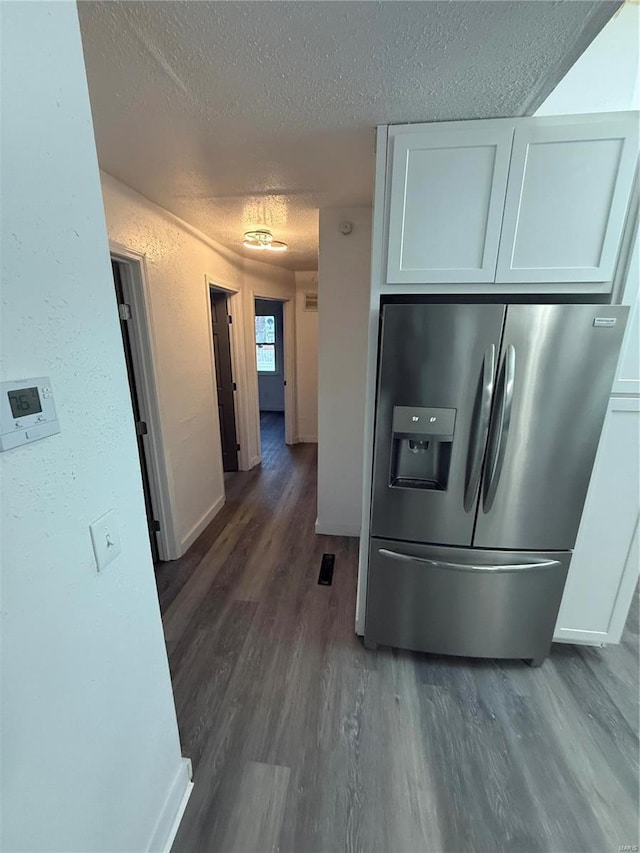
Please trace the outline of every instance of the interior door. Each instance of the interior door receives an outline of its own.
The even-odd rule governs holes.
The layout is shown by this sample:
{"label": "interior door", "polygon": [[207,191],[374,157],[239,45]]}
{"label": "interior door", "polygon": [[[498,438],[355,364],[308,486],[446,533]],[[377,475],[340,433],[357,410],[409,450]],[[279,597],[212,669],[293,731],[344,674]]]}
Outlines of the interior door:
{"label": "interior door", "polygon": [[[153,562],[159,562],[159,554],[156,531],[156,522],[152,503],[151,488],[144,441],[147,425],[142,419],[140,402],[135,373],[131,339],[128,325],[131,321],[124,318],[121,313],[120,324],[131,400],[136,430],[136,436],[140,466],[149,538]],[[117,261],[112,260],[112,272],[118,305],[126,305],[126,300],[120,267]]]}
{"label": "interior door", "polygon": [[234,386],[231,356],[229,324],[228,297],[224,292],[211,290],[212,327],[220,429],[222,450],[223,470],[227,472],[238,470],[238,461],[234,398]]}
{"label": "interior door", "polygon": [[475,547],[523,550],[554,550],[573,549],[622,340],[628,308],[623,306],[563,305],[510,305],[507,310],[485,467],[481,499],[473,543]]}
{"label": "interior door", "polygon": [[393,304],[384,306],[383,314],[374,451],[372,535],[409,541],[459,545],[471,545],[481,467],[488,427],[496,360],[505,309],[505,305],[475,304]]}

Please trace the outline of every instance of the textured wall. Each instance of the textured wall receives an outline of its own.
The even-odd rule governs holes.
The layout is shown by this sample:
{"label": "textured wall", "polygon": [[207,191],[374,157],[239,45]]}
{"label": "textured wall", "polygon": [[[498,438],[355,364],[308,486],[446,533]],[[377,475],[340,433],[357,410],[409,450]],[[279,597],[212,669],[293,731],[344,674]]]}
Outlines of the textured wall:
{"label": "textured wall", "polygon": [[[174,782],[186,785],[149,545],[134,428],[110,267],[96,156],[75,3],[1,3],[2,27],[2,380],[50,374],[62,433],[0,455],[2,494],[2,849],[6,851],[146,851]],[[117,512],[123,552],[98,575],[87,526],[112,507]]]}
{"label": "textured wall", "polygon": [[296,272],[296,341],[297,363],[297,430],[298,440],[304,442],[316,442],[318,429],[318,312],[304,310],[306,292],[318,292],[318,272]]}
{"label": "textured wall", "polygon": [[162,211],[115,180],[103,174],[102,185],[109,240],[145,255],[151,298],[150,312],[152,325],[154,365],[176,540],[184,546],[225,497],[217,406],[214,398],[215,388],[212,371],[205,274],[213,275],[218,283],[240,287],[242,282],[241,261],[225,250],[217,252]]}
{"label": "textured wall", "polygon": [[[224,495],[224,482],[214,376],[211,359],[205,276],[210,276],[217,284],[239,289],[243,303],[244,328],[234,325],[234,333],[241,336],[246,363],[239,366],[237,381],[247,383],[250,394],[257,394],[252,316],[254,294],[290,300],[295,297],[295,278],[292,272],[242,258],[202,237],[193,229],[108,175],[102,173],[102,186],[109,238],[114,242],[145,255],[150,290],[155,376],[159,400],[163,442],[167,463],[176,541],[185,547],[221,505]],[[248,450],[248,459],[258,461],[257,431]],[[257,425],[257,410],[242,413]]]}
{"label": "textured wall", "polygon": [[[318,482],[318,509],[317,532],[359,536],[362,501],[363,449],[370,280],[371,236],[371,208],[344,208],[320,211],[319,288],[319,353]],[[339,224],[346,219],[354,226],[348,237],[340,233]]]}

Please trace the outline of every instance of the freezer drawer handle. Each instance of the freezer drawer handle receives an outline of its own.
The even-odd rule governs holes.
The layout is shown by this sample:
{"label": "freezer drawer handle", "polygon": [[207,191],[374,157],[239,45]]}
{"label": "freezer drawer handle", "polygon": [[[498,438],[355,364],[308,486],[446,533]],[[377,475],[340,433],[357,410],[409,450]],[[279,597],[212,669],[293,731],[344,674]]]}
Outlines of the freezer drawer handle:
{"label": "freezer drawer handle", "polygon": [[467,513],[474,507],[476,495],[481,475],[484,452],[489,426],[494,385],[495,354],[496,348],[492,343],[485,352],[483,363],[483,376],[481,400],[479,409],[477,422],[473,437],[473,445],[471,468],[464,499],[464,509]]}
{"label": "freezer drawer handle", "polygon": [[542,569],[560,565],[560,562],[556,560],[551,560],[532,563],[525,563],[502,565],[485,565],[465,564],[436,560],[409,555],[396,552],[386,549],[378,549],[379,555],[404,562],[414,562],[425,563],[435,567],[458,570],[469,571],[487,571],[491,572],[512,571],[531,569]]}
{"label": "freezer drawer handle", "polygon": [[500,381],[502,392],[502,398],[494,416],[500,420],[499,425],[492,423],[489,444],[489,455],[485,474],[486,482],[486,489],[483,500],[483,510],[486,514],[492,507],[499,482],[505,456],[511,419],[511,414],[514,391],[516,360],[516,351],[514,346],[509,344],[506,349]]}

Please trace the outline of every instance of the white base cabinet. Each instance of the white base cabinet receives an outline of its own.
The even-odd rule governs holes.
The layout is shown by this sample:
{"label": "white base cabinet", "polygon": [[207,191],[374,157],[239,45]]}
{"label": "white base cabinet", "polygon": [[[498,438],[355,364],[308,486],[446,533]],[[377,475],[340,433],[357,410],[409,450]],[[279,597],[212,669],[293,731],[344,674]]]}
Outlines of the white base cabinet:
{"label": "white base cabinet", "polygon": [[640,395],[640,246],[638,240],[638,230],[636,225],[631,249],[628,269],[624,289],[620,299],[620,304],[630,306],[630,311],[618,365],[618,369],[612,390],[612,394],[629,394]]}
{"label": "white base cabinet", "polygon": [[610,401],[592,475],[554,635],[554,641],[598,645],[619,642],[637,584],[640,565],[639,540],[640,446],[640,398],[612,397]]}

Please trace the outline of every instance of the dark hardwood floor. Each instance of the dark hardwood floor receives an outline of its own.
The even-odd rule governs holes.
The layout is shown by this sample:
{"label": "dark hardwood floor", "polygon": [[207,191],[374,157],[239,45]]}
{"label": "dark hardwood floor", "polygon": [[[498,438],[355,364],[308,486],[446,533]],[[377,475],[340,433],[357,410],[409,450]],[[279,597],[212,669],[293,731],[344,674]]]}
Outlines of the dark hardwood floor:
{"label": "dark hardwood floor", "polygon": [[[261,447],[264,464],[265,458],[265,454],[269,455],[282,449],[285,439],[285,431],[284,412],[260,412]],[[275,462],[278,463],[276,458]]]}
{"label": "dark hardwood floor", "polygon": [[[280,423],[263,430],[263,464],[251,472],[229,475],[226,506],[181,561],[158,565],[157,578],[184,755],[193,759],[195,787],[173,847],[174,853],[273,851],[379,851],[383,853],[523,851],[613,851],[638,843],[638,608],[636,603],[621,646],[601,650],[557,645],[541,669],[532,669],[520,662],[495,662],[422,655],[386,649],[368,653],[353,633],[358,547],[353,539],[315,535],[316,447],[312,445],[285,446]],[[316,584],[322,552],[337,554],[333,586]]]}

